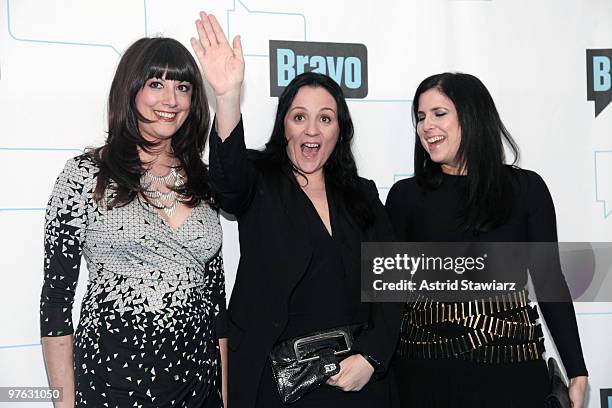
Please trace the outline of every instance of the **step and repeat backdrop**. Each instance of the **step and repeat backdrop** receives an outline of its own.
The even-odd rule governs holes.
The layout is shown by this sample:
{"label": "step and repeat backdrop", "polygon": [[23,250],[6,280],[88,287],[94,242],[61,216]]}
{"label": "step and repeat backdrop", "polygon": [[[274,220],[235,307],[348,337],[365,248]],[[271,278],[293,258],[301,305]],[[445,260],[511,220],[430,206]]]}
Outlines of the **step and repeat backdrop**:
{"label": "step and repeat backdrop", "polygon": [[[175,37],[189,48],[189,38],[195,34],[194,21],[200,8],[216,15],[229,36],[241,34],[245,53],[246,73],[242,108],[248,147],[261,147],[271,134],[278,93],[297,72],[314,69],[326,72],[345,88],[356,127],[355,150],[361,175],[376,181],[382,201],[395,181],[411,176],[414,135],[410,112],[415,87],[427,76],[447,70],[476,74],[490,90],[506,125],[522,149],[519,166],[537,171],[546,181],[555,201],[560,241],[612,242],[612,2],[608,0],[380,0],[376,1],[326,0],[293,1],[275,0],[88,0],[0,0],[0,222],[0,386],[46,386],[38,326],[40,288],[42,283],[42,240],[44,208],[56,177],[67,159],[80,153],[85,147],[103,144],[106,127],[106,100],[116,65],[123,50],[141,36]],[[577,318],[590,377],[588,408],[612,407],[612,303],[576,302]],[[227,291],[231,294],[239,253],[236,221],[223,217]],[[76,324],[88,273],[82,268],[73,315]],[[611,289],[612,271],[608,269],[600,285]],[[548,355],[557,354],[547,335]],[[610,264],[596,264],[597,268],[610,268]]]}

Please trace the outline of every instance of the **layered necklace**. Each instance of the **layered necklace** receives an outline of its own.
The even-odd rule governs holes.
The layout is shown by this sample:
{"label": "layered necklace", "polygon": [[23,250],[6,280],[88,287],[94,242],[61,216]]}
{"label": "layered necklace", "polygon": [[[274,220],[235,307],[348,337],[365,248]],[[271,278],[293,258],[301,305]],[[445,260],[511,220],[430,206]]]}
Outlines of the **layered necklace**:
{"label": "layered necklace", "polygon": [[161,209],[166,213],[168,217],[172,217],[175,212],[179,202],[183,197],[174,190],[184,184],[184,178],[176,168],[176,160],[174,160],[170,169],[166,175],[160,176],[154,175],[148,170],[143,174],[140,181],[143,188],[143,193],[150,202],[155,206]]}

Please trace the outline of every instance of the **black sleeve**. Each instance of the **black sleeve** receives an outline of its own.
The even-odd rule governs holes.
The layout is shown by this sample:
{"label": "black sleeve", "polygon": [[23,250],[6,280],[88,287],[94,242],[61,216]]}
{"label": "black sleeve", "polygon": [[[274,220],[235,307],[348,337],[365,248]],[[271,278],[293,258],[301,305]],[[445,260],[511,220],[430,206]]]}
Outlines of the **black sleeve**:
{"label": "black sleeve", "polygon": [[223,142],[215,130],[215,124],[213,123],[209,140],[210,146],[209,169],[220,207],[227,212],[238,215],[246,210],[250,204],[255,190],[256,173],[252,164],[247,155],[242,118],[228,137]]}
{"label": "black sleeve", "polygon": [[[387,302],[383,303],[370,303],[370,311],[372,327],[361,334],[354,344],[354,350],[358,351],[367,356],[374,361],[375,374],[374,379],[383,375],[388,369],[395,350],[398,338],[403,305],[399,303]],[[369,180],[368,194],[375,216],[375,222],[368,232],[368,239],[373,242],[392,242],[396,239],[387,215],[378,195],[378,191],[374,182]]]}
{"label": "black sleeve", "polygon": [[531,247],[538,253],[532,263],[530,272],[538,299],[543,299],[538,303],[564,365],[569,378],[588,374],[584,360],[577,325],[575,312],[569,290],[562,272],[557,245],[549,245],[557,242],[557,232],[555,210],[551,195],[545,183],[540,176],[532,172],[528,172],[526,184],[528,207],[527,219],[528,231],[528,241],[534,243],[543,243],[540,245],[536,244]]}
{"label": "black sleeve", "polygon": [[393,185],[388,194],[385,205],[388,216],[395,233],[397,240],[405,242],[411,242],[411,228],[409,218],[412,212],[409,206],[414,199],[411,195],[408,186],[409,180],[401,180]]}
{"label": "black sleeve", "polygon": [[40,300],[40,325],[41,337],[50,337],[68,335],[74,332],[72,320],[72,310],[75,292],[78,280],[84,238],[87,225],[87,207],[85,195],[85,187],[86,181],[89,176],[86,170],[79,168],[77,159],[70,159],[57,179],[46,209],[44,231],[44,280]]}

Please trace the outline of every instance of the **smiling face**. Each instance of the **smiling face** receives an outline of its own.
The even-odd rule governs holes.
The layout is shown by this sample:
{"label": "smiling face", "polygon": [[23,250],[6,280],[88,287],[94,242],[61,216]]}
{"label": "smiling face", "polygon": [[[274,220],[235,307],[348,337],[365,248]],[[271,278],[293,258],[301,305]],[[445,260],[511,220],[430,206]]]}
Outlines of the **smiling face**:
{"label": "smiling face", "polygon": [[284,119],[285,134],[287,139],[287,153],[294,166],[306,175],[322,175],[323,167],[334,150],[340,131],[338,122],[336,102],[332,95],[322,87],[304,86],[298,90]]}
{"label": "smiling face", "polygon": [[437,88],[431,88],[420,95],[418,102],[417,123],[417,131],[421,144],[429,155],[432,161],[441,165],[442,171],[448,174],[462,174],[464,170],[460,159],[457,154],[461,141],[461,129],[456,109],[452,101]]}
{"label": "smiling face", "polygon": [[174,135],[186,120],[189,114],[192,96],[192,86],[189,82],[185,82],[170,80],[166,80],[165,75],[161,78],[151,78],[146,81],[142,89],[136,94],[135,101],[138,112],[145,118],[153,122],[148,123],[139,121],[139,129],[141,134],[145,139],[153,141],[168,139]]}

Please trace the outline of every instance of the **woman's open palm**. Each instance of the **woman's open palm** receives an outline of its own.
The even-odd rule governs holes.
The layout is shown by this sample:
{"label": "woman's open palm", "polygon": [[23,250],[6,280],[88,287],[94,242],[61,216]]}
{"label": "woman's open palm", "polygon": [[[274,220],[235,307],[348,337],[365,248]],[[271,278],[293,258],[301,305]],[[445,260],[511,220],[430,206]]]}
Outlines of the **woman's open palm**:
{"label": "woman's open palm", "polygon": [[235,93],[239,93],[244,77],[244,62],[240,38],[238,35],[234,38],[231,47],[217,20],[213,15],[209,15],[204,12],[200,12],[200,19],[196,21],[196,26],[198,33],[199,39],[192,38],[191,43],[203,70],[206,79],[214,91],[215,96],[223,96]]}

